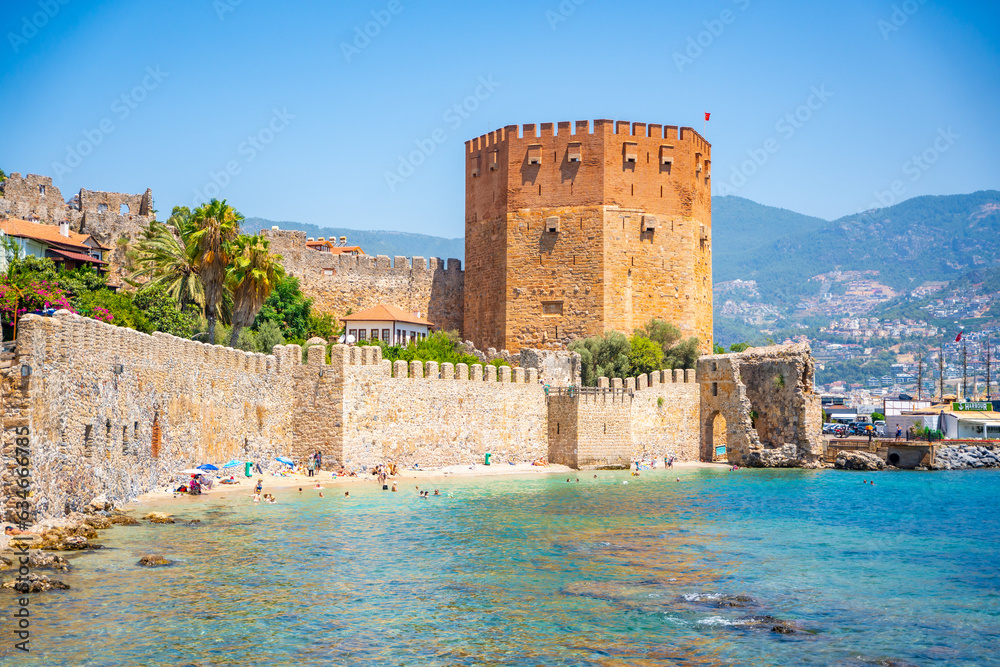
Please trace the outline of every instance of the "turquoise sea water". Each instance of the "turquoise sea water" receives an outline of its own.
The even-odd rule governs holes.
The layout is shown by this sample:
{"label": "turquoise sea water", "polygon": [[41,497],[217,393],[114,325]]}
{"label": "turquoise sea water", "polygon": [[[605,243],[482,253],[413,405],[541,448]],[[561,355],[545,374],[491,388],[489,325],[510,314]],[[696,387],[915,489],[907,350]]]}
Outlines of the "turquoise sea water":
{"label": "turquoise sea water", "polygon": [[[375,484],[355,484],[347,501],[342,490],[277,490],[278,505],[255,505],[245,496],[181,498],[168,511],[203,524],[123,527],[103,533],[106,550],[76,556],[72,573],[60,576],[72,590],[32,595],[32,653],[14,656],[6,620],[0,664],[55,666],[102,665],[295,665],[1000,665],[1000,472],[876,473],[874,486],[861,484],[869,472],[688,469],[645,473],[638,480],[623,472],[582,473],[567,485],[564,476],[436,481],[444,496],[420,500],[412,486],[428,480],[404,480],[401,493],[382,492]],[[178,561],[174,566],[152,570],[136,567],[137,558],[152,551]],[[783,620],[799,631],[782,635],[769,629]],[[767,615],[779,619],[756,626],[741,619]]]}

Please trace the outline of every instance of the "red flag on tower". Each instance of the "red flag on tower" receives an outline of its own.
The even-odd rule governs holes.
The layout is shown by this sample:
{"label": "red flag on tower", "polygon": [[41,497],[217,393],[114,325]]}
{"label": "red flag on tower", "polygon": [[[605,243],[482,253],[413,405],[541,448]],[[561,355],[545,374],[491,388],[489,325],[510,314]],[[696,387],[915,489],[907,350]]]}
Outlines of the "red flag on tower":
{"label": "red flag on tower", "polygon": [[965,330],[961,330],[956,337],[955,342],[960,342],[963,334]]}
{"label": "red flag on tower", "polygon": [[708,121],[710,118],[710,112],[705,112],[705,121]]}

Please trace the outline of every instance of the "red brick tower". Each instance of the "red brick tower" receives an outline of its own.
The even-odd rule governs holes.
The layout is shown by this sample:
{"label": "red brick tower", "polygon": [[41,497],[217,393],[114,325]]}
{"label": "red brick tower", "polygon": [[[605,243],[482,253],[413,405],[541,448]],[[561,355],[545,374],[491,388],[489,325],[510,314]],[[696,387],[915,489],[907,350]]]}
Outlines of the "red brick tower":
{"label": "red brick tower", "polygon": [[558,123],[558,135],[550,122],[536,125],[508,126],[466,142],[466,254],[464,334],[481,348],[550,347],[613,329],[630,334],[655,316],[677,325],[685,337],[698,336],[704,353],[712,350],[712,320],[710,145],[692,128],[596,119],[592,129],[588,121]]}

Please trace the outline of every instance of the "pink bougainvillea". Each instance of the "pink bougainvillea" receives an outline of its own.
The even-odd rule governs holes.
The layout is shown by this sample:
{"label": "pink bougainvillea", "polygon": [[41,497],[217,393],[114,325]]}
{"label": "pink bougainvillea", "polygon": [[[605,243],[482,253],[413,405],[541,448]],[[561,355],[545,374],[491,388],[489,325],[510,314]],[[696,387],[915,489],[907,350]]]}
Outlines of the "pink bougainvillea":
{"label": "pink bougainvillea", "polygon": [[5,278],[0,278],[0,319],[7,325],[12,325],[20,316],[30,312],[49,309],[63,309],[74,311],[63,289],[45,280],[35,281],[23,286],[10,284]]}

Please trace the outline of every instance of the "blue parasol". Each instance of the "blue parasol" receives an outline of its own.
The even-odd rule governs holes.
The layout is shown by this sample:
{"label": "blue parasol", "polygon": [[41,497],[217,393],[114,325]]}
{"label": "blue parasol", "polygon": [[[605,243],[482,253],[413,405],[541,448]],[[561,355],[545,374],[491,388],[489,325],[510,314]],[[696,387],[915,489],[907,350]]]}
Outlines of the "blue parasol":
{"label": "blue parasol", "polygon": [[225,469],[241,466],[245,464],[241,461],[233,459],[221,466]]}
{"label": "blue parasol", "polygon": [[275,461],[276,460],[279,462],[289,466],[293,466],[294,462],[290,459],[286,457],[276,457]]}
{"label": "blue parasol", "polygon": [[219,468],[211,464],[203,464],[198,466],[199,469],[213,471],[219,470]]}

